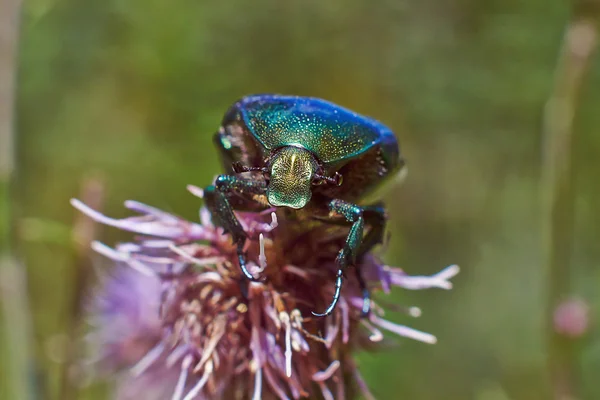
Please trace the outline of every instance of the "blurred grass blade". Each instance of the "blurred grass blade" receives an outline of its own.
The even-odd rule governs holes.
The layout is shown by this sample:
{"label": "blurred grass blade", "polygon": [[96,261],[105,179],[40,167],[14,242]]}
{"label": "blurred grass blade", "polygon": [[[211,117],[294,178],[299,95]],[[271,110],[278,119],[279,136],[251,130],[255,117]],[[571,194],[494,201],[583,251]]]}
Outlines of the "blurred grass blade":
{"label": "blurred grass blade", "polygon": [[2,353],[7,360],[6,369],[3,379],[8,380],[4,390],[8,390],[6,399],[13,399],[17,400],[38,398],[35,394],[37,385],[36,378],[39,372],[30,361],[32,356],[30,352],[31,344],[31,318],[29,310],[25,269],[11,257],[6,254],[0,257],[0,300],[4,317],[2,323],[5,328],[3,334],[6,339],[4,345],[7,349]]}
{"label": "blurred grass blade", "polygon": [[597,40],[597,21],[591,15],[575,15],[567,27],[557,67],[553,92],[547,102],[544,115],[542,180],[543,222],[543,259],[547,268],[548,278],[548,293],[546,315],[546,327],[548,334],[548,363],[552,391],[555,399],[565,400],[577,398],[579,382],[576,350],[573,341],[557,333],[554,326],[554,313],[561,301],[565,299],[571,289],[571,272],[570,268],[573,239],[574,211],[574,192],[572,160],[573,134],[573,122],[580,94]]}
{"label": "blurred grass blade", "polygon": [[1,374],[3,383],[0,387],[0,396],[16,400],[33,398],[33,393],[30,378],[36,374],[36,370],[30,363],[31,330],[25,270],[11,257],[9,237],[11,229],[9,185],[10,187],[14,164],[14,125],[13,120],[17,45],[20,9],[20,0],[3,0],[0,4],[0,298],[2,314],[0,321],[0,340],[4,339],[0,346],[0,364],[5,363]]}

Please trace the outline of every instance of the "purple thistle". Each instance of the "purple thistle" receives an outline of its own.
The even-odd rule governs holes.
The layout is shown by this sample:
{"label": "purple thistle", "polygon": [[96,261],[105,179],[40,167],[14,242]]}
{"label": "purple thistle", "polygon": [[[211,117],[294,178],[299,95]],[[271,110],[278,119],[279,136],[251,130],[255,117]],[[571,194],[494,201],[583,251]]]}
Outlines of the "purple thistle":
{"label": "purple thistle", "polygon": [[[114,249],[97,242],[92,243],[93,249],[117,263],[116,273],[106,279],[93,304],[93,329],[89,338],[98,348],[99,365],[109,372],[122,372],[116,388],[117,399],[164,399],[182,400],[217,398],[240,399],[252,394],[252,399],[283,399],[321,396],[326,399],[346,399],[344,377],[352,376],[365,398],[372,398],[352,358],[352,350],[366,343],[383,340],[381,329],[427,343],[436,343],[435,336],[383,319],[383,309],[374,302],[369,318],[361,318],[362,295],[353,273],[349,275],[337,308],[328,318],[314,318],[309,312],[329,303],[334,289],[332,275],[336,268],[334,260],[344,238],[332,237],[323,228],[299,238],[286,235],[285,225],[279,228],[274,208],[266,213],[236,213],[250,238],[247,245],[250,272],[267,278],[264,283],[250,283],[247,300],[240,289],[241,273],[237,264],[236,250],[229,237],[211,223],[208,210],[200,209],[200,225],[134,201],[127,201],[124,206],[142,215],[118,220],[106,217],[77,200],[72,200],[73,206],[99,222],[142,235],[133,242],[120,244]],[[451,289],[450,279],[460,271],[455,264],[432,276],[409,276],[402,269],[386,266],[370,253],[358,264],[371,290],[381,289],[387,294],[393,285],[413,290],[432,288]],[[420,309],[412,307],[406,311],[413,316],[420,316]],[[202,189],[190,186],[190,192],[201,197]]]}

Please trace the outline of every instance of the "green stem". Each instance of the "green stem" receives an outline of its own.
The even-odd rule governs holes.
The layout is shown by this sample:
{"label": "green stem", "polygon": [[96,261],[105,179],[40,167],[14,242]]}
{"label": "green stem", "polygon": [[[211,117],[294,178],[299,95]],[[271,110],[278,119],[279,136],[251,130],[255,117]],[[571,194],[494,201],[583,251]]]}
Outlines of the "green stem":
{"label": "green stem", "polygon": [[597,39],[596,21],[592,18],[576,15],[567,26],[563,44],[557,67],[554,88],[545,108],[543,137],[544,143],[542,173],[543,227],[543,254],[548,273],[548,293],[546,315],[548,335],[548,365],[554,398],[563,400],[576,398],[578,383],[577,351],[572,340],[557,333],[554,328],[553,319],[556,308],[571,291],[570,261],[572,250],[574,215],[574,202],[572,158],[573,121],[580,93]]}
{"label": "green stem", "polygon": [[0,89],[0,151],[0,303],[2,304],[0,322],[3,326],[0,347],[0,362],[6,370],[0,374],[6,381],[0,385],[0,397],[14,399],[30,399],[35,397],[34,377],[36,373],[30,352],[31,344],[31,315],[29,309],[25,269],[12,256],[10,250],[11,219],[10,212],[11,199],[9,190],[13,176],[14,164],[14,101],[20,5],[20,0],[7,0],[0,3]]}

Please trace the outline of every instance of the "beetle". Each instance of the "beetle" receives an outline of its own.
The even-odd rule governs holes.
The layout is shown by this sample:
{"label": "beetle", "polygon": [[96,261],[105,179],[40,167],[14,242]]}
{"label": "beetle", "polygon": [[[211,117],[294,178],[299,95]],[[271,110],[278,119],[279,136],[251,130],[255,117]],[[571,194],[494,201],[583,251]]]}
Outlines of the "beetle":
{"label": "beetle", "polygon": [[[311,312],[316,316],[330,315],[339,300],[345,271],[374,246],[383,240],[386,218],[382,204],[360,205],[365,196],[380,187],[388,178],[397,174],[405,165],[397,140],[391,129],[377,121],[325,100],[317,98],[272,94],[247,95],[234,103],[224,115],[220,129],[214,136],[214,143],[219,150],[225,171],[204,191],[206,204],[215,223],[231,234],[237,249],[239,265],[244,276],[251,281],[261,281],[247,270],[244,248],[247,235],[235,215],[234,210],[258,211],[271,207],[284,207],[307,218],[334,223],[336,217],[350,227],[345,243],[336,258],[335,292],[331,303],[323,313]],[[357,278],[362,291],[364,301],[362,310],[365,315],[370,312],[370,294],[359,268],[355,268]],[[371,227],[363,238],[365,226]]]}

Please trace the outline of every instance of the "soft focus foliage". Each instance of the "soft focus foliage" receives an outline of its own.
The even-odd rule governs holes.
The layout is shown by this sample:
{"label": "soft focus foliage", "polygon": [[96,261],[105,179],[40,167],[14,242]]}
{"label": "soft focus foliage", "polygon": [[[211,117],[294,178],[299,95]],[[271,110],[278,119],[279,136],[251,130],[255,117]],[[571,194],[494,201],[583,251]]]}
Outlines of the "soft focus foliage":
{"label": "soft focus foliage", "polygon": [[[406,341],[389,351],[363,355],[359,362],[366,379],[377,398],[444,399],[545,399],[543,311],[545,277],[539,254],[539,212],[540,116],[552,85],[555,62],[568,13],[566,1],[552,0],[291,1],[263,0],[199,1],[31,0],[25,4],[19,75],[18,122],[19,142],[16,209],[19,249],[27,263],[35,332],[35,355],[48,379],[38,385],[55,391],[60,360],[56,355],[64,325],[74,268],[68,233],[75,213],[67,199],[77,196],[81,180],[91,173],[102,172],[107,188],[106,214],[124,216],[120,202],[131,197],[197,219],[197,203],[180,189],[187,184],[206,185],[219,170],[211,139],[227,106],[240,96],[255,92],[278,92],[322,97],[384,121],[397,132],[410,171],[404,186],[392,188],[386,198],[390,208],[392,238],[384,257],[390,264],[405,266],[408,273],[430,275],[440,266],[458,262],[463,268],[452,292],[393,292],[393,301],[421,306],[427,313],[411,325],[437,335],[439,343],[432,347]],[[592,324],[598,315],[600,196],[598,185],[600,138],[600,68],[596,62],[584,91],[576,122],[577,220],[574,270],[577,293],[589,301]],[[596,374],[600,365],[599,336],[594,329],[581,341],[585,398],[600,398]],[[100,239],[108,244],[126,238],[113,230],[103,230]],[[85,389],[83,399],[102,398],[103,388],[97,385]]]}

